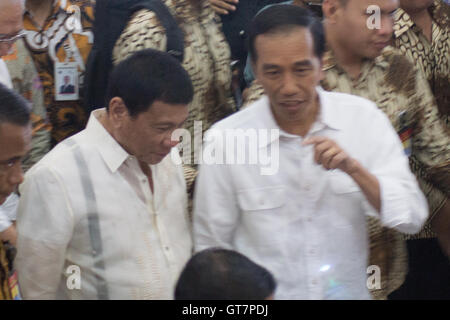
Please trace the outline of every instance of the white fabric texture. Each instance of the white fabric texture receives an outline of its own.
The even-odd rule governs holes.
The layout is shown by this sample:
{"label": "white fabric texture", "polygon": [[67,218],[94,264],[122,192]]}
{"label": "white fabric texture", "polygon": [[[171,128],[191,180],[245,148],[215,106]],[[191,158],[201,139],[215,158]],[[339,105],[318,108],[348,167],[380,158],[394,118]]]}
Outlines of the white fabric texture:
{"label": "white fabric texture", "polygon": [[13,87],[9,72],[6,65],[4,61],[0,58],[0,83],[1,83],[7,87],[7,88],[12,89]]}
{"label": "white fabric texture", "polygon": [[16,219],[17,208],[19,200],[18,194],[12,193],[6,200],[1,206],[0,204],[0,232],[2,232],[9,228],[13,223]]}
{"label": "white fabric texture", "polygon": [[[320,110],[318,118],[305,138],[312,136],[325,136],[331,138],[379,180],[381,192],[381,214],[371,207],[359,187],[350,176],[339,170],[325,170],[314,162],[314,151],[312,146],[301,146],[303,138],[280,131],[279,139],[272,139],[258,147],[269,155],[274,155],[274,147],[279,146],[279,169],[274,175],[261,175],[262,164],[218,165],[205,163],[200,166],[194,202],[194,237],[195,251],[216,246],[237,250],[268,269],[273,273],[278,283],[275,299],[371,299],[366,284],[367,279],[368,237],[365,214],[379,216],[383,225],[408,233],[418,232],[425,221],[428,213],[427,203],[410,169],[400,141],[386,116],[371,102],[362,98],[345,94],[326,92],[319,87]],[[229,151],[224,142],[222,150],[216,140],[228,129],[279,129],[271,110],[267,96],[263,96],[260,100],[215,125],[207,134],[204,148],[205,154],[209,143],[214,143],[216,154],[224,153],[224,159]],[[250,154],[248,143],[244,148]]]}
{"label": "white fabric texture", "polygon": [[[86,129],[58,145],[27,173],[20,189],[22,195],[19,206],[17,222],[18,238],[18,250],[16,262],[20,287],[24,299],[98,299],[98,277],[105,279],[110,299],[172,299],[175,282],[192,252],[191,232],[188,224],[186,187],[182,167],[173,165],[170,154],[156,165],[150,165],[154,186],[154,193],[150,192],[149,181],[140,168],[137,159],[129,155],[113,138],[96,118],[106,110],[100,109],[92,113]],[[103,249],[102,255],[94,259],[87,216],[87,203],[79,172],[80,165],[74,156],[74,148],[79,148],[88,166],[95,196]],[[74,280],[70,273],[72,264],[80,268],[81,289],[70,289],[66,282]],[[104,270],[97,265],[100,260],[104,262]]]}

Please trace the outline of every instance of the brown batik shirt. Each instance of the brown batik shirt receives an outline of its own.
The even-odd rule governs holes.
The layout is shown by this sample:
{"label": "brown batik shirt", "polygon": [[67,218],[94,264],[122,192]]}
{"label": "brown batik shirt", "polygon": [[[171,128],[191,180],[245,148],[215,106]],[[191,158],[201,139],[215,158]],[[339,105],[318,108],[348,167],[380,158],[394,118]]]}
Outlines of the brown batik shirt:
{"label": "brown batik shirt", "polygon": [[429,83],[437,102],[441,117],[450,129],[450,6],[442,1],[438,0],[433,3],[429,10],[433,20],[432,27],[432,38],[430,43],[421,30],[403,9],[398,9],[395,14],[394,35],[395,40],[394,44],[404,54],[424,73]]}

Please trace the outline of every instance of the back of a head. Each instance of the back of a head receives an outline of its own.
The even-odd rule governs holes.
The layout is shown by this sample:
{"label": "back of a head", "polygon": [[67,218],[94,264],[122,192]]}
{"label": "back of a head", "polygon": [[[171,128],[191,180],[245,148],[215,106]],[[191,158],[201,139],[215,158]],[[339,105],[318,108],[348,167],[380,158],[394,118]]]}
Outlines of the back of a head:
{"label": "back of a head", "polygon": [[14,91],[9,89],[5,85],[0,84],[0,125],[4,123],[8,123],[16,125],[26,127],[30,122],[30,115],[31,109],[28,101]]}
{"label": "back of a head", "polygon": [[250,54],[254,62],[256,61],[258,57],[255,48],[255,41],[257,36],[267,34],[286,33],[295,28],[307,28],[312,34],[314,41],[314,53],[320,60],[325,52],[325,38],[323,26],[321,22],[313,12],[307,9],[295,5],[285,4],[277,4],[271,6],[257,14],[252,21],[249,30],[248,44]]}
{"label": "back of a head", "polygon": [[195,254],[186,265],[179,278],[175,291],[175,300],[263,300],[273,295],[276,287],[276,283],[271,273],[261,266],[253,262],[243,255],[237,252],[229,250],[217,248],[213,248],[204,250]]}
{"label": "back of a head", "polygon": [[109,79],[106,100],[106,108],[113,97],[121,97],[128,109],[130,116],[137,116],[139,113],[147,111],[154,101],[160,101],[169,104],[188,104],[192,101],[193,95],[193,87],[189,75],[179,62],[168,53],[152,49],[145,49],[137,52],[119,63],[112,72]]}

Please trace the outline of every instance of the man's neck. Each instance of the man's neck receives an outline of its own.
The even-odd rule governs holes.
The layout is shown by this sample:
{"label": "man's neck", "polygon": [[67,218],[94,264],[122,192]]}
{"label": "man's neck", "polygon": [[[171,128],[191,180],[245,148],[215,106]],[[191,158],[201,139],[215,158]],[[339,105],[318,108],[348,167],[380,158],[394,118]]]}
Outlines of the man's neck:
{"label": "man's neck", "polygon": [[342,44],[334,33],[335,32],[331,31],[329,26],[326,27],[327,45],[332,51],[337,64],[353,79],[358,79],[360,76],[363,63],[363,58],[357,56],[350,50],[344,46]]}
{"label": "man's neck", "polygon": [[27,0],[26,3],[26,9],[33,15],[33,19],[39,24],[42,28],[46,20],[52,11],[53,5],[54,0]]}
{"label": "man's neck", "polygon": [[429,42],[433,41],[432,40],[432,17],[428,9],[422,9],[424,10],[410,12],[406,11],[411,18],[414,23],[422,30],[422,32]]}

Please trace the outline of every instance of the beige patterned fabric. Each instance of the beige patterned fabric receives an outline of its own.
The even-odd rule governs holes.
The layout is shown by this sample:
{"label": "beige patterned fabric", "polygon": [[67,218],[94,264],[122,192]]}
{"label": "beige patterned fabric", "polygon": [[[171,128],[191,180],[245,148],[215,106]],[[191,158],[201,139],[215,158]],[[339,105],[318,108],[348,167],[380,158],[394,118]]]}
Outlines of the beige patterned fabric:
{"label": "beige patterned fabric", "polygon": [[[402,128],[408,127],[413,130],[412,141],[412,155],[410,159],[411,168],[417,177],[422,190],[427,198],[430,209],[430,218],[442,207],[448,197],[450,169],[450,135],[440,120],[434,98],[424,77],[401,53],[389,47],[384,50],[382,55],[371,61],[367,60],[363,65],[360,77],[356,80],[351,79],[347,73],[336,64],[331,50],[325,54],[324,63],[325,79],[321,82],[324,89],[330,91],[342,92],[361,96],[375,102],[378,106],[389,118],[393,126],[400,135]],[[370,237],[370,252],[369,265],[378,265],[381,269],[381,290],[372,290],[372,294],[375,299],[386,299],[389,293],[395,290],[403,283],[407,270],[407,252],[403,235],[394,230],[381,227],[377,220],[368,218],[368,226]],[[246,97],[245,105],[258,99],[265,92],[256,81],[248,90]],[[411,238],[434,237],[428,222],[421,232]]]}
{"label": "beige patterned fabric", "polygon": [[[236,109],[231,93],[230,49],[221,31],[219,19],[210,6],[209,1],[202,1],[200,13],[194,14],[195,10],[187,0],[164,0],[164,2],[176,19],[185,36],[184,43],[185,48],[183,66],[190,75],[194,88],[194,98],[189,110],[189,117],[185,124],[185,128],[191,132],[192,142],[194,141],[194,121],[202,121],[202,131],[197,131],[196,136],[205,131],[214,123],[232,113]],[[141,10],[134,15],[126,28],[116,43],[113,53],[114,64],[119,62],[138,50],[149,48],[165,51],[167,40],[164,29],[153,12],[146,10]]]}
{"label": "beige patterned fabric", "polygon": [[441,0],[436,0],[429,10],[433,19],[432,30],[432,39],[431,44],[427,39],[420,28],[414,23],[409,15],[402,9],[397,10],[395,14],[395,23],[394,27],[395,45],[405,55],[414,62],[417,67],[424,73],[430,85],[432,91],[437,101],[441,117],[450,129],[450,6]]}

